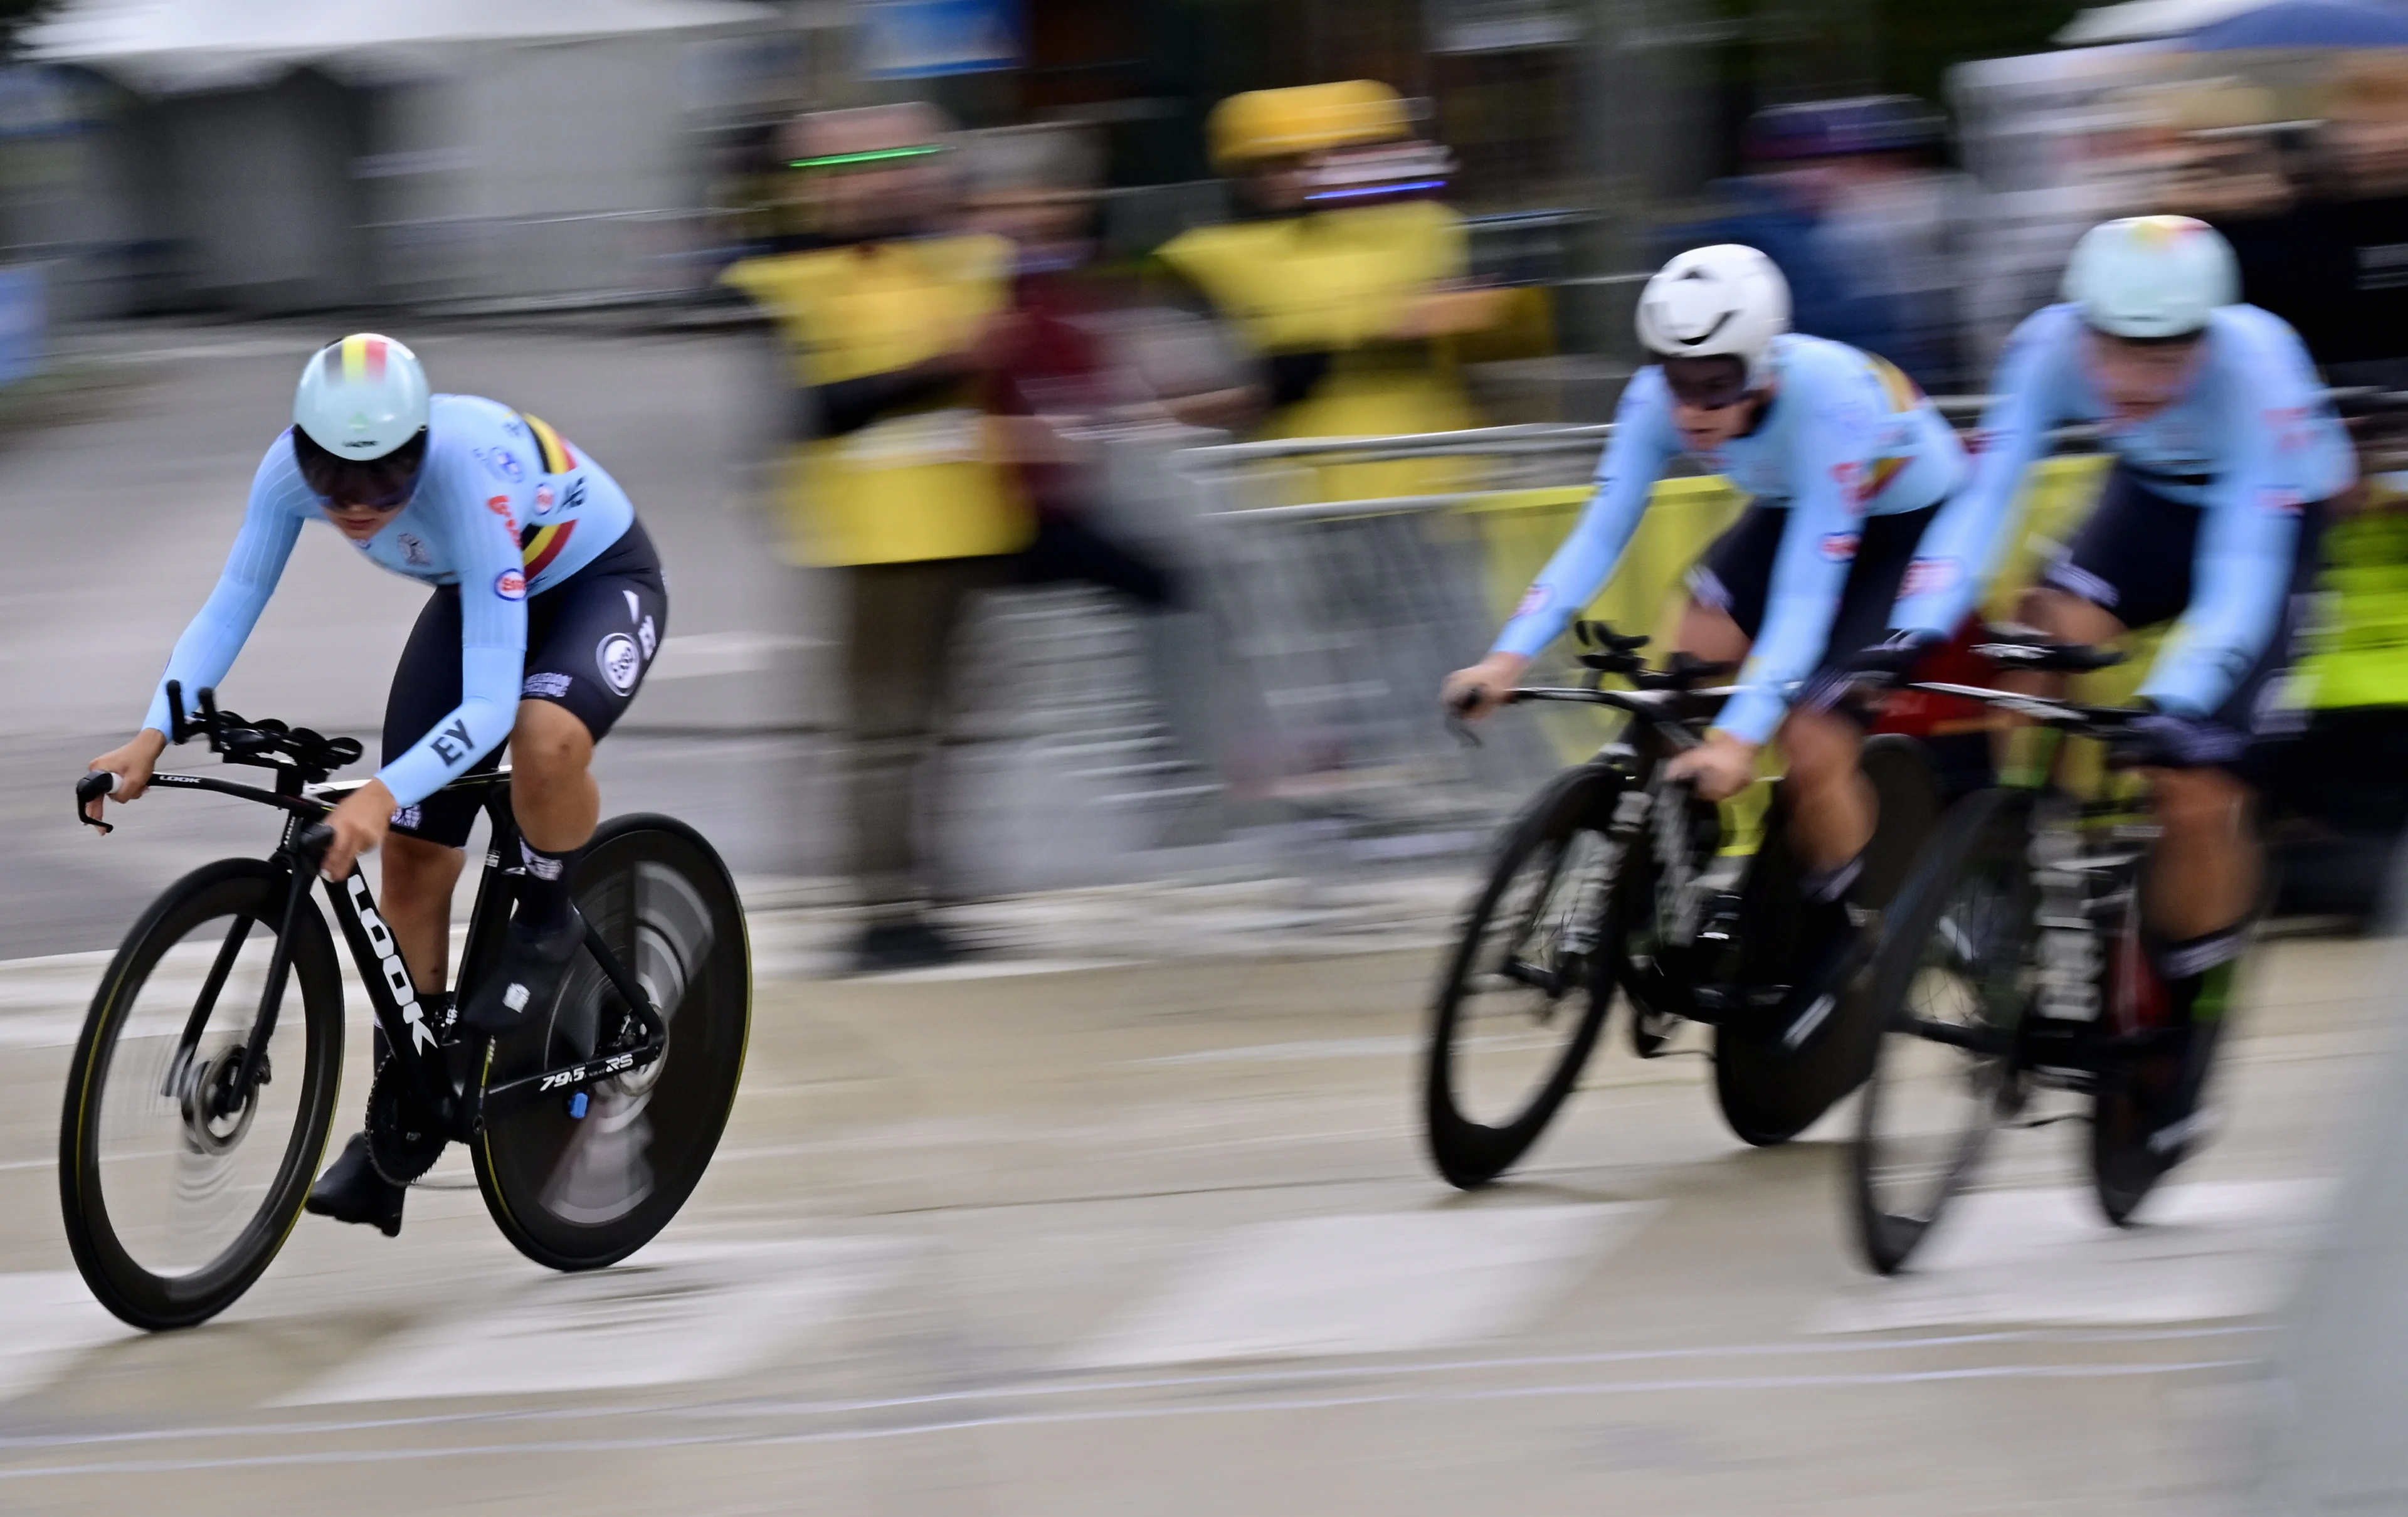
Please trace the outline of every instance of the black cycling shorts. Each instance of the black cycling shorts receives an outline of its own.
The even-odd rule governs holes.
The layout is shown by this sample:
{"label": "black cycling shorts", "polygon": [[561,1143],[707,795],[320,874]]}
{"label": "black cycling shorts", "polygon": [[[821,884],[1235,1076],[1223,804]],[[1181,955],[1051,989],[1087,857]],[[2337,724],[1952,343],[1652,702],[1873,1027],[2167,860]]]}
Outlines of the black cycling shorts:
{"label": "black cycling shorts", "polygon": [[[575,713],[597,741],[609,731],[635,697],[666,629],[666,596],[658,556],[639,522],[631,522],[616,543],[563,582],[530,598],[527,605],[527,646],[522,698],[548,700]],[[412,747],[462,700],[462,616],[457,587],[437,589],[418,617],[395,669],[383,722],[382,754],[388,761]],[[394,812],[393,830],[451,847],[464,847],[480,809],[474,795],[444,791]],[[488,773],[500,764],[504,748],[498,747],[465,772]]]}
{"label": "black cycling shorts", "polygon": [[[1859,522],[1859,541],[1826,639],[1817,673],[1830,673],[1859,651],[1883,640],[1899,591],[1923,534],[1939,510],[1937,505],[1918,510],[1864,517]],[[1695,601],[1728,615],[1752,643],[1758,637],[1766,612],[1775,564],[1792,513],[1784,507],[1751,506],[1707,551],[1687,575],[1687,588]]]}
{"label": "black cycling shorts", "polygon": [[[2198,537],[2203,510],[2157,494],[2134,473],[2120,465],[2113,469],[2094,511],[2042,579],[2043,583],[2105,608],[2131,630],[2156,626],[2175,621],[2190,605]],[[2304,713],[2286,708],[2281,699],[2318,569],[2320,537],[2328,508],[2316,502],[2303,508],[2281,619],[2249,670],[2208,721],[2234,735],[2236,751],[2256,742],[2294,737],[2303,724]]]}

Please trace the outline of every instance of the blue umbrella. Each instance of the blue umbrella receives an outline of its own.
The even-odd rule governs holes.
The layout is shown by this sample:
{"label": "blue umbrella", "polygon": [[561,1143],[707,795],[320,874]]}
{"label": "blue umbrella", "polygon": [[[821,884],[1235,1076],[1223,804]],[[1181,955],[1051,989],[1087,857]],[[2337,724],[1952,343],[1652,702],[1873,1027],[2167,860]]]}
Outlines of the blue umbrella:
{"label": "blue umbrella", "polygon": [[2206,51],[2257,49],[2317,49],[2408,48],[2408,7],[2358,0],[2275,0],[2272,3],[2203,27],[2186,36],[2183,45],[2189,50]]}

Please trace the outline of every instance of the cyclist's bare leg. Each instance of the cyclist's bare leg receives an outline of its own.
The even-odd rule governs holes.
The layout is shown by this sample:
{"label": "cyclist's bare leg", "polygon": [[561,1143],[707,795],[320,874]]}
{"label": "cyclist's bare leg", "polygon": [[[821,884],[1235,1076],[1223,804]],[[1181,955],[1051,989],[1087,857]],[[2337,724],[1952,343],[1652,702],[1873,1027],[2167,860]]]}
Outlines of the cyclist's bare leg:
{"label": "cyclist's bare leg", "polygon": [[1784,783],[1788,793],[1791,839],[1801,863],[1811,871],[1827,872],[1843,867],[1860,855],[1873,836],[1878,806],[1875,793],[1860,770],[1861,735],[1850,718],[1826,711],[1793,708],[1778,737],[1787,764]]}
{"label": "cyclist's bare leg", "polygon": [[591,837],[599,818],[598,789],[589,770],[595,743],[583,722],[566,708],[548,701],[522,701],[510,742],[512,810],[522,836],[535,848],[549,853],[567,853],[580,847]]}
{"label": "cyclist's bare leg", "polygon": [[[1814,872],[1841,868],[1860,854],[1874,830],[1875,804],[1870,787],[1857,769],[1861,739],[1852,722],[1827,713],[1793,710],[1780,736],[1788,766],[1784,782],[1790,789],[1791,837],[1806,867]],[[1674,641],[1676,648],[1705,661],[1736,665],[1746,658],[1751,639],[1726,612],[1692,599],[1684,607]]]}
{"label": "cyclist's bare leg", "polygon": [[420,994],[426,995],[447,989],[450,911],[453,890],[465,866],[466,852],[399,833],[389,833],[381,850],[381,886],[378,904]]}
{"label": "cyclist's bare leg", "polygon": [[2151,784],[2153,811],[2161,832],[2155,847],[2143,891],[2143,914],[2150,926],[2168,941],[2194,940],[2225,931],[2244,923],[2258,905],[2262,863],[2252,819],[2252,791],[2233,775],[2215,768],[2153,769],[2142,771]]}
{"label": "cyclist's bare leg", "polygon": [[1684,605],[1673,641],[1673,648],[1702,661],[1736,665],[1744,660],[1751,644],[1748,637],[1727,612],[1691,598]]}

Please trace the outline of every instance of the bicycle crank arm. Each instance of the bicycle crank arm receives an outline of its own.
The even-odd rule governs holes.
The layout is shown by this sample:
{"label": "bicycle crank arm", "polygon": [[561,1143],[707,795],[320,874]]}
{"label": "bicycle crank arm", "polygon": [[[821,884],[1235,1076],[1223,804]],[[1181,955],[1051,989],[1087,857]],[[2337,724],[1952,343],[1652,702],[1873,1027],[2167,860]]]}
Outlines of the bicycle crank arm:
{"label": "bicycle crank arm", "polygon": [[595,1083],[644,1069],[656,1061],[666,1050],[666,1039],[656,1035],[639,1047],[585,1060],[485,1088],[480,1105],[485,1117],[499,1115],[546,1096],[567,1095]]}

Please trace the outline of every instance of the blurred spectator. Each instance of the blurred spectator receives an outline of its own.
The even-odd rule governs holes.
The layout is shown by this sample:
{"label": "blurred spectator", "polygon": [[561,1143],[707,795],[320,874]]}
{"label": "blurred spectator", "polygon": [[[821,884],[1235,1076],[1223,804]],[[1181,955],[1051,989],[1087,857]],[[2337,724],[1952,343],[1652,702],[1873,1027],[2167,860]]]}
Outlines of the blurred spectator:
{"label": "blurred spectator", "polygon": [[1967,221],[1968,191],[1961,178],[1938,165],[1943,137],[1936,112],[1908,96],[1872,96],[1768,108],[1749,122],[1744,147],[1754,171],[1713,187],[1730,211],[1711,221],[1670,228],[1657,237],[1659,257],[1710,243],[1737,242],[1759,248],[1772,257],[1792,285],[1796,330],[1850,343],[1891,360],[1929,391],[1956,388],[1967,379],[1958,339],[1965,262],[1956,237]]}
{"label": "blurred spectator", "polygon": [[1004,238],[951,229],[959,205],[950,124],[932,107],[906,105],[810,114],[795,122],[784,141],[809,224],[821,247],[744,260],[723,276],[771,313],[787,347],[793,381],[810,400],[781,484],[790,551],[799,562],[840,570],[847,600],[841,655],[848,688],[853,868],[867,918],[855,956],[864,970],[943,963],[954,950],[924,913],[932,883],[915,823],[946,810],[933,792],[932,734],[946,694],[949,647],[971,595],[1008,580],[1034,523],[981,403],[981,384],[1000,370],[1016,341],[1008,310],[1014,250]]}
{"label": "blurred spectator", "polygon": [[[1014,340],[990,389],[990,406],[1010,434],[1019,477],[1037,515],[1036,537],[1015,563],[1015,582],[1035,585],[1083,582],[1118,592],[1145,612],[1138,639],[1167,749],[1200,772],[1214,764],[1213,641],[1210,619],[1188,609],[1172,563],[1173,533],[1108,496],[1113,476],[1102,448],[1107,437],[1170,421],[1154,385],[1168,375],[1148,372],[1131,350],[1153,341],[1158,324],[1140,312],[1136,283],[1096,267],[1096,220],[1102,176],[1100,143],[1087,129],[1070,125],[1033,125],[972,132],[964,136],[968,226],[1010,239],[1016,249],[1011,304],[1018,324]],[[1194,806],[1176,812],[1162,841],[1197,842],[1218,831],[1211,807]]]}
{"label": "blurred spectator", "polygon": [[[1452,339],[1496,325],[1503,310],[1504,292],[1469,286],[1465,223],[1435,197],[1445,188],[1449,161],[1442,148],[1415,139],[1397,92],[1373,80],[1350,81],[1234,95],[1217,106],[1208,125],[1214,165],[1235,179],[1249,214],[1236,222],[1190,230],[1158,250],[1157,265],[1187,299],[1217,319],[1256,364],[1252,385],[1173,407],[1184,421],[1250,430],[1263,438],[1378,436],[1451,430],[1477,424],[1450,350]],[[1458,460],[1329,465],[1314,470],[1313,499],[1356,499],[1453,489],[1464,474]]]}
{"label": "blurred spectator", "polygon": [[971,230],[1007,238],[1015,248],[1010,303],[1016,322],[1012,340],[990,388],[989,404],[1007,425],[1019,479],[1037,513],[1037,536],[1021,556],[1017,573],[1022,583],[1088,581],[1123,592],[1147,607],[1166,607],[1175,599],[1169,576],[1145,556],[1114,539],[1096,523],[1096,468],[1092,439],[1105,425],[1158,412],[1140,379],[1113,355],[1111,315],[1129,298],[1089,268],[1102,155],[1095,139],[1075,126],[1039,125],[995,129],[965,135],[963,175],[968,186],[966,223]]}
{"label": "blurred spectator", "polygon": [[2340,62],[2332,88],[2329,119],[2317,128],[2286,120],[2273,90],[2230,79],[2201,81],[2157,93],[2170,165],[2161,195],[2163,206],[2206,219],[2232,242],[2241,265],[2244,298],[2281,316],[2299,330],[2315,358],[2335,382],[2408,385],[2408,65],[2371,55]]}

